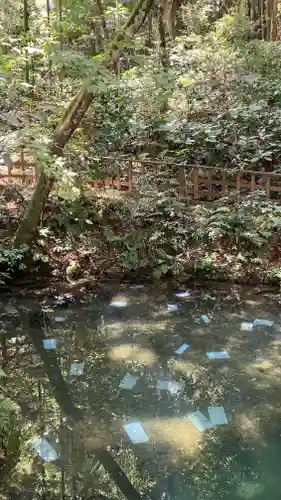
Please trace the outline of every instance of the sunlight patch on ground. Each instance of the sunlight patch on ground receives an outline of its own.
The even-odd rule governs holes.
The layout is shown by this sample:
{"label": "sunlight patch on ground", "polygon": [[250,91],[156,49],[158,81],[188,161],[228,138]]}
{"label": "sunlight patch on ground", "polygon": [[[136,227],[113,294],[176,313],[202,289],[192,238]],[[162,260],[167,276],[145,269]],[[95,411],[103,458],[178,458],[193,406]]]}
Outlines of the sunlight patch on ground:
{"label": "sunlight patch on ground", "polygon": [[154,419],[143,421],[144,427],[149,436],[152,443],[156,443],[158,448],[161,443],[170,445],[171,449],[178,452],[186,456],[190,456],[198,451],[198,445],[203,441],[204,435],[196,429],[186,417],[181,417],[177,418],[172,418]]}
{"label": "sunlight patch on ground", "polygon": [[110,358],[115,361],[131,363],[132,362],[138,362],[142,364],[150,366],[156,362],[156,357],[154,353],[150,350],[128,344],[124,344],[111,348],[108,354]]}
{"label": "sunlight patch on ground", "polygon": [[235,414],[233,421],[235,427],[239,430],[239,434],[245,438],[246,440],[250,440],[256,442],[262,443],[263,441],[261,434],[260,425],[260,419],[254,412],[245,413]]}

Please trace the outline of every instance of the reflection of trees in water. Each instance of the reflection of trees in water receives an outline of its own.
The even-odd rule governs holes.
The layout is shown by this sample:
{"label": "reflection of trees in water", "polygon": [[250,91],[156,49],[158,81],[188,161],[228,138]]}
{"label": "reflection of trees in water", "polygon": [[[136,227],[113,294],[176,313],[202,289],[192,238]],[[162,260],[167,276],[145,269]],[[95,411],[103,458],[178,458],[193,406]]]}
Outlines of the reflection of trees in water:
{"label": "reflection of trees in water", "polygon": [[[133,488],[134,494],[140,498],[138,491],[151,493],[151,497],[156,500],[166,491],[170,500],[180,499],[212,500],[218,497],[227,500],[236,498],[238,485],[242,484],[240,493],[257,486],[264,481],[264,475],[257,464],[257,455],[262,459],[261,433],[265,432],[266,418],[262,421],[258,433],[245,438],[238,423],[206,433],[203,442],[194,453],[182,455],[176,452],[171,456],[169,446],[158,454],[148,453],[143,449],[134,448],[134,453],[128,448],[121,447],[117,436],[109,436],[109,427],[112,422],[112,411],[121,416],[126,400],[117,397],[114,401],[108,391],[112,378],[111,369],[102,353],[105,349],[101,341],[95,338],[95,328],[88,332],[85,342],[78,342],[73,338],[72,329],[76,326],[63,325],[59,327],[59,347],[57,351],[43,350],[43,339],[49,324],[45,317],[43,329],[40,317],[32,316],[32,320],[28,327],[31,343],[25,339],[14,344],[2,340],[2,365],[8,376],[2,388],[6,397],[16,402],[21,407],[12,411],[11,426],[8,434],[18,438],[19,446],[8,443],[7,456],[0,462],[1,470],[9,462],[3,477],[8,492],[6,498],[12,498],[12,491],[26,492],[31,491],[39,498],[48,498],[51,491],[52,498],[89,498],[102,496],[120,499],[120,483],[129,498],[134,498],[126,487]],[[230,406],[236,404],[233,400],[233,381],[238,377],[237,383],[245,393],[251,394],[251,401],[243,401],[243,408],[245,412],[266,396],[266,402],[276,400],[276,393],[270,395],[259,389],[245,373],[241,374],[241,367],[246,366],[245,358],[236,355],[244,345],[242,340],[231,360],[232,378],[219,372],[218,365],[209,367],[206,371],[200,372],[200,363],[193,355],[198,372],[193,378],[186,377],[186,395],[200,406],[209,401],[216,402],[228,400]],[[52,446],[57,450],[59,457],[55,463],[44,463],[36,456],[32,458],[26,442],[33,436],[45,434]],[[143,408],[144,399],[135,398],[133,410],[125,408],[133,418],[140,410],[148,417],[153,419],[160,407],[167,419],[171,416],[164,402],[157,401],[149,407]],[[153,342],[151,329],[150,338],[146,331],[142,346],[146,348],[151,343],[156,365],[161,363],[165,366],[167,354],[160,343]],[[71,381],[66,376],[70,362],[86,361],[88,368],[85,377]],[[167,325],[167,338],[177,333],[181,323],[174,320],[172,330]],[[230,326],[232,317],[226,313],[222,320]],[[161,454],[161,466],[157,468],[155,463]],[[212,342],[215,342],[215,332],[211,330]],[[103,385],[106,375],[111,381]],[[16,325],[12,325],[11,329],[15,336]],[[86,322],[85,333],[90,324],[91,320]],[[150,491],[156,479],[155,491]],[[127,327],[132,332],[132,322]],[[4,442],[8,433],[4,430]],[[121,463],[126,475],[119,467]],[[273,417],[269,411],[268,419]],[[113,446],[109,449],[105,444]]]}

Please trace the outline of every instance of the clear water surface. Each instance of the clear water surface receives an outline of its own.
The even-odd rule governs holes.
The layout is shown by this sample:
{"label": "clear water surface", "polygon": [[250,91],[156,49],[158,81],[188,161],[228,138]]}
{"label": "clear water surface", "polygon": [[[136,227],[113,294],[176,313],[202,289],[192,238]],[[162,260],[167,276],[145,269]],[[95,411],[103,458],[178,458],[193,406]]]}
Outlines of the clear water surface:
{"label": "clear water surface", "polygon": [[[70,295],[66,300],[52,297],[36,300],[26,298],[3,300],[0,306],[1,334],[1,377],[0,422],[2,445],[0,440],[0,477],[2,482],[0,498],[62,498],[124,498],[95,457],[95,449],[105,448],[119,464],[138,491],[152,499],[236,500],[240,499],[271,500],[281,498],[281,312],[277,299],[233,287],[228,290],[189,288],[189,295],[178,297],[170,287],[131,286],[123,287],[105,287],[98,295],[72,302]],[[199,410],[209,423],[209,406],[222,407],[228,422],[200,431],[187,416]],[[147,438],[145,442],[133,444],[123,426],[139,421]],[[273,321],[273,325],[259,325],[240,330],[241,323],[252,323],[257,318]],[[226,351],[230,359],[209,359],[206,353]],[[84,422],[77,424],[70,414],[76,408]],[[128,377],[130,388],[118,387],[127,374],[137,378]],[[43,310],[43,325],[31,315]],[[182,344],[190,345],[183,353],[175,353]],[[39,445],[41,436],[45,438],[49,450]],[[56,341],[48,344],[43,345],[43,338]]]}

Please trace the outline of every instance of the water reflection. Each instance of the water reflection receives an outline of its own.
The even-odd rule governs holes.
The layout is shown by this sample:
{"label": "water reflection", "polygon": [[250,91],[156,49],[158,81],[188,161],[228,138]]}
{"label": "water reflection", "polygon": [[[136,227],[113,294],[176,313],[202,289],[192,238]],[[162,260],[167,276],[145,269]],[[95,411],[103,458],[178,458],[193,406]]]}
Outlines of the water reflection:
{"label": "water reflection", "polygon": [[[130,499],[140,500],[140,494],[149,494],[152,498],[226,500],[244,498],[275,500],[280,493],[279,461],[281,457],[280,436],[281,410],[280,397],[281,349],[280,332],[281,319],[278,305],[268,297],[255,297],[246,292],[244,298],[226,292],[206,293],[199,290],[178,293],[151,288],[128,288],[103,294],[81,304],[70,302],[57,304],[50,299],[44,301],[44,314],[41,304],[27,299],[3,303],[0,310],[1,338],[0,461],[0,478],[3,485],[2,498],[90,498],[94,497],[122,498],[121,492]],[[192,412],[200,412],[206,419],[210,419],[210,408],[223,408],[227,422],[201,432],[187,416]],[[149,440],[133,445],[123,426],[131,422],[139,422]],[[230,355],[230,359],[208,359],[206,353],[225,351]],[[44,458],[40,437],[52,460]],[[172,382],[180,391],[168,390]],[[184,344],[189,348],[176,352]],[[241,328],[241,324],[254,325]]]}

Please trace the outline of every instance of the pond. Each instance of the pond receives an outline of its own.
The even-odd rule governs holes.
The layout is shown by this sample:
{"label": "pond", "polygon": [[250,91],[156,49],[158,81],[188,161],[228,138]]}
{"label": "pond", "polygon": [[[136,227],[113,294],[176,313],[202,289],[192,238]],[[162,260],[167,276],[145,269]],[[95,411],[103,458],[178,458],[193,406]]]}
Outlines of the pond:
{"label": "pond", "polygon": [[2,357],[0,415],[2,446],[0,440],[0,477],[3,482],[1,498],[59,498],[63,499],[96,498],[124,498],[119,489],[100,463],[97,450],[103,449],[115,459],[138,492],[152,499],[236,500],[241,499],[272,500],[280,497],[281,485],[280,465],[281,459],[281,315],[277,299],[268,295],[255,294],[253,290],[234,287],[219,290],[196,288],[174,290],[166,284],[158,288],[150,285],[105,286],[95,295],[73,300],[71,295],[33,299],[25,297],[4,300],[0,308]]}

